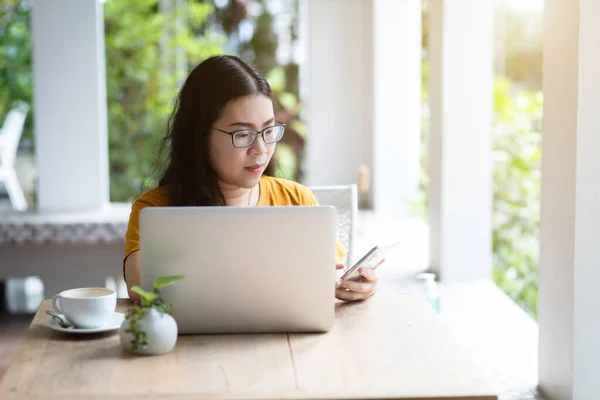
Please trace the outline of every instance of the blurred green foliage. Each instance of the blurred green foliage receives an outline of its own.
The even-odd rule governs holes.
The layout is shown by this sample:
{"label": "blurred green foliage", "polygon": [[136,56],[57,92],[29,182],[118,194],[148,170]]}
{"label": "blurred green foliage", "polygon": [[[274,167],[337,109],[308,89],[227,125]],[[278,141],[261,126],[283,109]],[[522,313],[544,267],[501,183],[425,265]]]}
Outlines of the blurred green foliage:
{"label": "blurred green foliage", "polygon": [[25,123],[22,140],[33,140],[33,112],[32,108],[33,94],[32,53],[32,44],[30,30],[30,18],[29,18],[31,2],[20,0],[3,0],[0,4],[0,123],[4,120],[4,116],[14,107],[18,101],[22,101],[31,106]]}
{"label": "blurred green foliage", "polygon": [[537,291],[538,273],[541,172],[541,130],[543,97],[540,91],[529,91],[519,88],[506,78],[498,77],[495,81],[494,88],[493,169],[493,273],[494,281],[529,314],[537,319]]}

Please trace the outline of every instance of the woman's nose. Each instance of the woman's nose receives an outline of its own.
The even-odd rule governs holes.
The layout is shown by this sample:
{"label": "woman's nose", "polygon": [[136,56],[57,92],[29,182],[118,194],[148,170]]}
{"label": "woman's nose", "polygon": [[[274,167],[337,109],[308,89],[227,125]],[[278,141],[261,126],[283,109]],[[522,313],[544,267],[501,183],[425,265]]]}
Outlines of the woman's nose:
{"label": "woman's nose", "polygon": [[264,140],[262,134],[261,134],[256,137],[256,138],[253,144],[251,145],[250,150],[253,154],[261,154],[267,152],[267,145]]}

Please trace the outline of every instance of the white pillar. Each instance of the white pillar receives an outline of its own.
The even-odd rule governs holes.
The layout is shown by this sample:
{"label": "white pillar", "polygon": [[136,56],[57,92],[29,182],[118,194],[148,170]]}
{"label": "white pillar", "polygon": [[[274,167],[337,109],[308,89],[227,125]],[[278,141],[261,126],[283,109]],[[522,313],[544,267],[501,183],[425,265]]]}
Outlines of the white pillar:
{"label": "white pillar", "polygon": [[402,211],[404,198],[415,193],[420,175],[420,75],[421,43],[420,0],[306,0],[303,4],[306,9],[308,45],[308,61],[303,75],[306,79],[304,96],[307,103],[307,118],[310,126],[305,167],[307,185],[322,185],[359,183],[359,166],[366,165],[371,169],[371,190],[366,201],[379,210]]}
{"label": "white pillar", "polygon": [[373,180],[373,208],[378,211],[397,211],[409,197],[416,194],[421,174],[420,164],[421,154],[421,88],[421,63],[422,51],[421,0],[375,0],[373,4],[374,10],[372,27],[374,34],[373,51],[373,151]]}
{"label": "white pillar", "polygon": [[451,1],[433,0],[429,2],[430,24],[429,42],[430,60],[430,88],[431,122],[429,165],[430,180],[429,193],[430,254],[432,270],[443,280],[452,281],[481,278],[491,278],[491,244],[492,172],[491,151],[493,99],[493,0],[459,0]]}
{"label": "white pillar", "polygon": [[96,0],[45,0],[34,2],[32,16],[34,91],[35,105],[35,141],[38,178],[38,207],[39,211],[84,210],[100,209],[109,202],[106,85],[104,43],[104,25],[102,4]]}
{"label": "white pillar", "polygon": [[600,394],[600,315],[595,308],[600,304],[598,293],[600,282],[600,259],[598,255],[598,246],[600,219],[600,156],[600,114],[598,110],[600,102],[600,26],[600,4],[595,0],[545,0],[543,84],[544,100],[541,217],[538,314],[539,318],[539,381],[541,389],[550,398],[560,400],[578,400],[597,399]]}

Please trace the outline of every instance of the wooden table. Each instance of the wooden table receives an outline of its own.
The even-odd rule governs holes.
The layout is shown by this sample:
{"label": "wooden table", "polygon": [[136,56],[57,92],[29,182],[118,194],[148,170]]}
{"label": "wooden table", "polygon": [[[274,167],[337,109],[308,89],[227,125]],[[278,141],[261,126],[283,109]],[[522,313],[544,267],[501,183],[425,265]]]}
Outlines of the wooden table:
{"label": "wooden table", "polygon": [[[87,337],[65,335],[47,328],[45,310],[51,306],[49,299],[43,302],[29,329],[23,344],[0,385],[0,398],[15,399],[155,399],[335,399],[393,398],[398,399],[453,399],[488,400],[497,399],[495,392],[472,365],[468,354],[461,349],[422,296],[380,293],[365,302],[336,304],[336,320],[334,329],[326,334],[183,335],[179,337],[175,350],[167,355],[148,357],[133,356],[122,351],[117,334],[103,334]],[[123,312],[129,304],[127,300],[119,300],[118,309]]]}

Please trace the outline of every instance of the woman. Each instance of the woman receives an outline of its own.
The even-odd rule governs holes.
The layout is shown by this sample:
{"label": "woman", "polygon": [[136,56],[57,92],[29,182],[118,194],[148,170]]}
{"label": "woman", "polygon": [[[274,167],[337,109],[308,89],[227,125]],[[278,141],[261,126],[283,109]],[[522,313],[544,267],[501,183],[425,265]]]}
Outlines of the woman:
{"label": "woman", "polygon": [[[139,246],[139,213],[142,208],[154,206],[255,206],[318,205],[316,199],[309,189],[297,183],[263,175],[273,155],[277,141],[282,138],[285,126],[275,121],[271,90],[269,85],[259,73],[237,57],[224,55],[209,58],[196,67],[191,73],[181,89],[175,109],[170,119],[169,128],[162,147],[171,146],[167,166],[157,188],[145,192],[133,202],[125,243],[124,273],[130,297],[134,301],[140,298],[129,289],[140,283]],[[366,299],[374,293],[377,285],[377,276],[369,270],[361,271],[363,279],[359,282],[336,280],[336,298],[347,301]],[[346,251],[338,240],[336,249],[337,269],[345,268],[340,262]]]}

